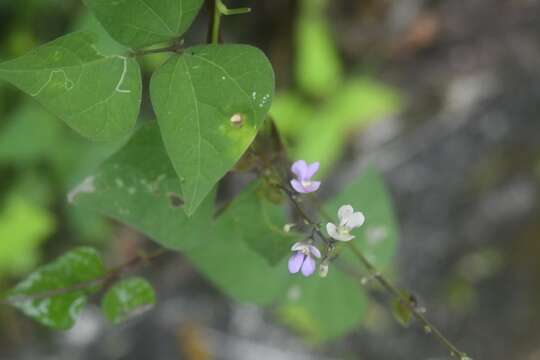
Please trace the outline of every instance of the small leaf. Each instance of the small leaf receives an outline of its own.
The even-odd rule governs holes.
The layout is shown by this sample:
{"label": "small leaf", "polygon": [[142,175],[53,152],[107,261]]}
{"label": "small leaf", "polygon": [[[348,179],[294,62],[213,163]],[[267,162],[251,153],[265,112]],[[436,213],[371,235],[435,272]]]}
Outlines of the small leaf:
{"label": "small leaf", "polygon": [[[87,295],[98,289],[92,281],[104,276],[106,271],[100,256],[93,248],[81,247],[66,253],[54,261],[37,269],[7,294],[7,300],[28,316],[44,325],[55,329],[64,330],[72,327],[87,301]],[[88,286],[77,288],[82,284],[87,284]],[[65,290],[73,288],[70,292]]]}
{"label": "small leaf", "polygon": [[303,0],[302,2],[302,10],[298,21],[296,37],[297,54],[296,73],[300,87],[308,94],[318,97],[323,97],[332,94],[338,87],[342,79],[342,68],[338,52],[334,41],[326,18],[328,1]]}
{"label": "small leaf", "polygon": [[[0,136],[0,162],[4,163],[19,164],[27,164],[30,162],[41,160],[62,142],[62,126],[55,117],[43,110],[43,108],[34,102],[29,102],[18,105],[17,109],[13,112],[11,116],[3,118],[3,127]],[[27,140],[32,138],[32,142]]]}
{"label": "small leaf", "polygon": [[262,190],[262,183],[257,182],[246,189],[235,199],[233,203],[222,216],[222,218],[230,217],[237,229],[239,235],[251,249],[266,259],[272,265],[277,264],[285,255],[289,253],[291,244],[296,237],[292,234],[288,234],[283,231],[283,225],[287,222],[285,216],[283,206],[275,204],[265,199]]}
{"label": "small leaf", "polygon": [[[186,214],[191,215],[221,177],[235,165],[255,137],[269,109],[274,91],[274,77],[272,67],[263,53],[256,48],[244,45],[207,45],[186,49],[182,55],[174,56],[154,73],[151,83],[151,97],[166,148],[176,171],[182,182]],[[230,120],[239,114],[244,119],[241,127]]]}
{"label": "small leaf", "polygon": [[333,162],[337,160],[342,153],[344,145],[353,132],[361,130],[375,121],[389,116],[400,109],[400,98],[395,89],[371,78],[357,78],[341,86],[327,102],[322,105],[308,125],[304,126],[303,131],[298,133],[298,144],[295,154],[297,158],[301,158],[307,161],[319,161],[321,165],[321,171],[324,172],[330,169]]}
{"label": "small leaf", "polygon": [[[307,336],[310,340],[318,342],[332,339],[343,335],[359,325],[364,317],[367,304],[367,300],[358,282],[341,272],[336,267],[331,267],[328,275],[325,279],[315,276],[309,278],[297,277],[292,280],[286,297],[283,297],[280,313],[283,319],[295,330]],[[301,322],[296,321],[296,316],[300,316]]]}
{"label": "small leaf", "polygon": [[313,120],[316,116],[316,109],[304,100],[302,97],[295,93],[291,92],[278,92],[274,98],[270,112],[277,125],[281,134],[295,138],[301,135],[307,128],[313,124]]}
{"label": "small leaf", "polygon": [[144,279],[135,277],[123,280],[113,285],[103,297],[101,307],[106,317],[114,324],[118,324],[123,322],[134,316],[138,315],[148,310],[154,306],[156,301],[156,296],[152,286]]}
{"label": "small leaf", "polygon": [[9,194],[7,198],[3,201],[3,205],[0,209],[0,252],[0,273],[19,273],[31,269],[35,264],[39,258],[39,246],[51,233],[55,227],[53,215],[36,204],[27,200],[19,195]]}
{"label": "small leaf", "polygon": [[[401,298],[394,298],[392,302],[392,312],[394,317],[402,326],[407,327],[409,326],[413,319],[413,314],[409,307],[405,304]],[[402,290],[402,293],[406,298],[410,299],[415,307],[414,301],[414,297],[406,292]]]}
{"label": "small leaf", "polygon": [[203,0],[118,0],[114,1],[108,0],[84,0],[85,5],[91,10],[111,36],[120,43],[132,47],[142,47],[170,40],[183,34],[190,26],[203,4]]}
{"label": "small leaf", "polygon": [[37,100],[45,107],[82,135],[94,140],[112,140],[126,135],[132,128],[138,116],[141,97],[141,78],[139,66],[134,59],[121,56],[103,56],[94,48],[98,37],[88,32],[78,32],[67,35],[35,49],[23,56],[0,64],[0,78],[8,81]]}

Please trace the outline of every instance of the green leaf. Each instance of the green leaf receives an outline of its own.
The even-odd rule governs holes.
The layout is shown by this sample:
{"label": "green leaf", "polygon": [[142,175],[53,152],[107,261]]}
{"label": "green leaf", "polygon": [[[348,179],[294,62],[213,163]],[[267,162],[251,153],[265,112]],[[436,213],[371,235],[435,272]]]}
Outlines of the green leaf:
{"label": "green leaf", "polygon": [[331,267],[328,276],[324,278],[313,276],[309,278],[297,277],[293,281],[279,311],[281,318],[295,330],[301,333],[313,341],[319,342],[337,338],[358,327],[364,316],[367,305],[367,300],[363,291],[360,287],[358,282],[344,274],[334,267]]}
{"label": "green leaf", "polygon": [[51,234],[55,227],[55,223],[52,214],[33,203],[18,195],[10,194],[4,201],[0,210],[0,253],[0,274],[5,273],[18,273],[27,271],[34,266],[39,257],[38,246]]}
{"label": "green leaf", "polygon": [[283,232],[283,225],[287,222],[285,216],[284,210],[282,205],[277,205],[271,202],[264,197],[264,184],[260,182],[256,182],[242,192],[222,217],[224,219],[228,217],[232,220],[236,227],[239,235],[247,244],[250,249],[256,252],[266,259],[272,265],[276,265],[286,254],[290,252],[290,247],[295,239],[295,235]]}
{"label": "green leaf", "polygon": [[101,54],[110,55],[114,55],[123,53],[127,53],[130,49],[114,40],[97,19],[90,11],[84,11],[75,23],[73,27],[75,31],[86,31],[95,34],[96,38],[95,47]]}
{"label": "green leaf", "polygon": [[8,81],[34,98],[55,115],[62,119],[71,127],[82,135],[94,140],[109,140],[122,137],[131,130],[138,116],[141,98],[141,78],[139,66],[134,59],[121,56],[103,56],[95,48],[97,37],[89,32],[78,32],[67,35],[35,49],[23,56],[0,64],[0,78]]}
{"label": "green leaf", "polygon": [[203,4],[203,0],[118,0],[114,1],[108,0],[84,0],[85,5],[91,10],[111,36],[120,43],[132,47],[142,47],[170,40],[183,34],[190,26]]}
{"label": "green leaf", "polygon": [[103,311],[106,317],[114,324],[119,324],[134,316],[138,315],[152,308],[156,302],[156,295],[151,285],[143,278],[134,277],[120,281],[112,286],[103,297],[101,305]]}
{"label": "green leaf", "polygon": [[157,124],[153,123],[142,126],[125,147],[107,161],[93,174],[72,190],[67,199],[84,208],[96,211],[119,220],[145,233],[167,248],[178,250],[185,250],[202,244],[206,241],[213,210],[213,200],[210,196],[192,218],[188,218],[183,210],[182,194],[178,178],[171,165],[164,148]]}
{"label": "green leaf", "polygon": [[281,134],[292,137],[296,137],[302,134],[306,128],[312,125],[313,120],[316,116],[316,108],[304,101],[305,100],[296,93],[288,92],[282,92],[275,95],[270,112],[273,119],[274,119]]}
{"label": "green leaf", "polygon": [[400,107],[400,98],[395,89],[372,79],[366,78],[358,78],[344,85],[321,107],[317,113],[298,135],[298,146],[295,152],[296,157],[311,161],[319,161],[321,165],[321,172],[326,172],[339,157],[348,138],[352,132],[361,130],[375,121],[395,113]]}
{"label": "green leaf", "polygon": [[334,93],[340,84],[342,79],[342,69],[338,52],[326,19],[327,9],[327,1],[304,0],[302,3],[302,10],[298,22],[296,36],[297,59],[295,68],[299,85],[306,93],[318,97],[324,97]]}
{"label": "green leaf", "polygon": [[[351,204],[356,211],[362,211],[366,219],[364,225],[358,229],[353,230],[352,234],[357,237],[353,240],[356,246],[361,249],[367,258],[380,270],[389,265],[396,251],[397,233],[397,224],[392,205],[381,175],[373,168],[367,168],[357,180],[348,186],[336,197],[328,202],[325,207],[325,212],[337,220],[337,212],[340,206],[347,204]],[[361,265],[345,243],[341,255],[351,263]]]}
{"label": "green leaf", "polygon": [[237,301],[251,302],[262,305],[269,305],[283,292],[287,282],[288,275],[285,260],[274,266],[270,265],[267,260],[251,249],[243,238],[236,225],[231,219],[235,216],[224,214],[214,226],[214,230],[210,240],[203,246],[188,251],[186,255],[196,266],[198,270],[202,273],[222,291]]}
{"label": "green leaf", "polygon": [[62,126],[53,116],[46,112],[37,104],[33,102],[28,102],[19,106],[9,118],[4,118],[5,125],[0,133],[0,163],[21,164],[28,166],[28,162],[34,162],[43,159],[44,155],[50,153],[53,148],[58,146],[62,141]]}
{"label": "green leaf", "polygon": [[[405,304],[401,298],[395,297],[392,302],[392,312],[394,317],[398,323],[404,327],[408,327],[413,319],[413,314],[409,307]],[[408,299],[411,299],[414,305],[414,297],[406,292],[407,291],[402,291],[403,296]]]}
{"label": "green leaf", "polygon": [[[185,251],[184,253],[206,277],[228,295],[240,301],[249,301],[261,304],[269,304],[282,292],[287,281],[286,264],[282,263],[275,267],[251,248],[242,233],[241,223],[252,220],[252,216],[241,218],[244,208],[237,198],[217,221],[213,220],[213,201],[210,196],[192,217],[188,218],[177,203],[180,193],[180,183],[168,159],[156,123],[141,127],[127,146],[102,165],[95,174],[89,177],[71,192],[70,199],[83,208],[93,210],[115,218],[138,229],[162,245],[172,249]],[[240,195],[240,199],[252,196],[253,191]],[[261,284],[262,278],[267,283]]]}
{"label": "green leaf", "polygon": [[[28,316],[44,325],[55,329],[64,330],[72,327],[87,301],[87,295],[96,290],[96,286],[92,286],[92,281],[104,276],[106,271],[99,255],[93,248],[81,247],[66,253],[54,261],[37,269],[8,293],[7,300]],[[76,285],[88,283],[89,287],[78,289]],[[68,292],[63,290],[74,288]]]}
{"label": "green leaf", "polygon": [[[221,177],[236,163],[252,141],[260,128],[269,109],[274,91],[274,77],[272,67],[263,53],[256,48],[244,45],[207,45],[186,49],[182,55],[174,56],[154,73],[151,83],[151,97],[166,147],[174,167],[182,182],[186,214],[191,215]],[[237,113],[242,120],[240,125],[231,123],[231,119]]]}

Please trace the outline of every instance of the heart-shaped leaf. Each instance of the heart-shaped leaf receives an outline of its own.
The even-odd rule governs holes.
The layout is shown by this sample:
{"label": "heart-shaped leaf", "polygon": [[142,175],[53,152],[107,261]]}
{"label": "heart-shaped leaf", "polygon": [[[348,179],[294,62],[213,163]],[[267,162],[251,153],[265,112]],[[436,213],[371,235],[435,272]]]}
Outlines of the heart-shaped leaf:
{"label": "heart-shaped leaf", "polygon": [[141,98],[141,78],[139,65],[134,59],[121,56],[103,56],[94,48],[98,37],[88,32],[78,32],[67,35],[35,49],[23,56],[0,64],[0,78],[8,81],[37,100],[50,111],[84,136],[94,140],[111,140],[127,134],[132,128],[138,116]]}
{"label": "heart-shaped leaf", "polygon": [[167,41],[184,33],[190,26],[201,7],[204,0],[84,0],[85,5],[89,8],[112,37],[120,43],[132,47],[141,47]]}
{"label": "heart-shaped leaf", "polygon": [[262,52],[256,48],[244,45],[207,45],[186,49],[182,55],[173,57],[157,70],[151,81],[151,97],[166,148],[176,171],[180,178],[185,202],[185,210],[188,215],[192,214],[216,183],[238,160],[255,137],[269,109],[274,90],[274,76],[272,68],[268,60]]}

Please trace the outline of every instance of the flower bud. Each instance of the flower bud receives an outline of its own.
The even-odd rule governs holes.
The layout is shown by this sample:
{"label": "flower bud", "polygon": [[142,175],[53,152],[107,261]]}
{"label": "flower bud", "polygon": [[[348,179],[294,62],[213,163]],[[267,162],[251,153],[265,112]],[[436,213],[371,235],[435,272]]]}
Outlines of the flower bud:
{"label": "flower bud", "polygon": [[285,233],[289,233],[291,230],[295,225],[294,223],[288,223],[283,226],[283,230]]}
{"label": "flower bud", "polygon": [[321,278],[325,278],[328,274],[329,269],[329,265],[327,261],[325,259],[319,266],[319,275]]}

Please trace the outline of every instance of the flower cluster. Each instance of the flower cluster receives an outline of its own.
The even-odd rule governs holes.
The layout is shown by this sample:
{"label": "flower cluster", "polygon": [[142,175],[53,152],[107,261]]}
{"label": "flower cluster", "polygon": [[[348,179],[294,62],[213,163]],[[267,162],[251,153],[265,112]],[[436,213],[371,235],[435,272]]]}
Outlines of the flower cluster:
{"label": "flower cluster", "polygon": [[[351,205],[343,205],[338,210],[339,224],[329,223],[326,224],[326,230],[329,237],[334,241],[350,241],[356,237],[350,233],[352,230],[363,225],[365,218],[362,212],[355,212]],[[303,242],[298,242],[293,245],[291,249],[293,253],[289,259],[288,266],[289,272],[293,274],[300,272],[306,277],[312,275],[316,268],[316,262],[315,258],[320,259],[321,255],[320,251],[313,245],[311,240]],[[299,193],[309,193],[317,191],[322,183],[311,179],[319,169],[319,162],[309,164],[302,160],[295,161],[291,168],[292,173],[296,176],[290,183],[293,189]],[[325,277],[328,272],[328,267],[329,261],[325,255],[320,265],[320,272],[321,277]]]}

